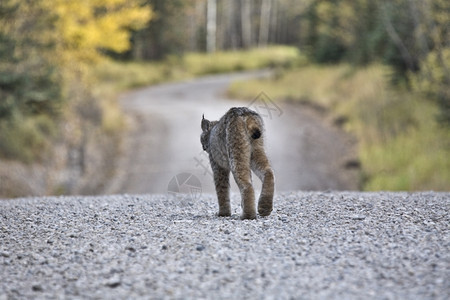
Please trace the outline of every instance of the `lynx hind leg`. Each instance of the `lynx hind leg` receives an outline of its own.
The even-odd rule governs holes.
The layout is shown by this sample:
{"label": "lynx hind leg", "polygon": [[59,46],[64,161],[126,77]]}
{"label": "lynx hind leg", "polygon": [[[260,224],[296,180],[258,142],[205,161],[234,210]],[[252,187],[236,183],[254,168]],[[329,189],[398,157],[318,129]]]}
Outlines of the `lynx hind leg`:
{"label": "lynx hind leg", "polygon": [[256,217],[255,199],[254,190],[252,185],[251,174],[250,168],[248,166],[248,170],[245,170],[238,168],[238,170],[233,172],[234,177],[237,184],[239,188],[241,196],[241,204],[243,212],[242,211],[241,219],[255,219]]}
{"label": "lynx hind leg", "polygon": [[214,175],[214,179],[216,191],[218,199],[219,211],[217,216],[231,216],[230,198],[229,194],[230,192],[229,175],[230,171],[217,165],[216,163],[212,163],[212,168]]}
{"label": "lynx hind leg", "polygon": [[268,216],[272,211],[273,207],[274,185],[274,174],[263,148],[261,147],[255,147],[255,148],[252,154],[252,159],[251,166],[254,173],[259,177],[262,182],[262,188],[258,203],[258,213],[262,216]]}
{"label": "lynx hind leg", "polygon": [[240,127],[241,124],[236,124],[234,128],[236,130],[227,134],[230,138],[229,151],[230,165],[235,181],[239,188],[241,196],[241,204],[243,211],[240,219],[255,219],[256,217],[255,199],[254,190],[252,184],[250,163],[251,153],[251,145],[245,131],[238,129],[243,128],[244,124]]}

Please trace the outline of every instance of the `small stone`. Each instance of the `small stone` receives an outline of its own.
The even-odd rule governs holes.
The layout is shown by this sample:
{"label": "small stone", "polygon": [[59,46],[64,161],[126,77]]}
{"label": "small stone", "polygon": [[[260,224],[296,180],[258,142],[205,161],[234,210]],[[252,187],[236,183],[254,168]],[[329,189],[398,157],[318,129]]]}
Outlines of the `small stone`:
{"label": "small stone", "polygon": [[162,248],[162,250],[167,250],[168,249],[167,245],[163,245]]}
{"label": "small stone", "polygon": [[121,285],[121,281],[119,277],[115,276],[114,276],[105,283],[106,286],[111,288],[115,288]]}
{"label": "small stone", "polygon": [[32,290],[36,292],[41,292],[43,291],[43,287],[39,284],[36,284],[32,286]]}
{"label": "small stone", "polygon": [[367,216],[361,215],[352,215],[350,218],[354,220],[364,220],[366,217]]}
{"label": "small stone", "polygon": [[206,247],[202,245],[198,245],[196,248],[197,251],[203,251],[205,248]]}

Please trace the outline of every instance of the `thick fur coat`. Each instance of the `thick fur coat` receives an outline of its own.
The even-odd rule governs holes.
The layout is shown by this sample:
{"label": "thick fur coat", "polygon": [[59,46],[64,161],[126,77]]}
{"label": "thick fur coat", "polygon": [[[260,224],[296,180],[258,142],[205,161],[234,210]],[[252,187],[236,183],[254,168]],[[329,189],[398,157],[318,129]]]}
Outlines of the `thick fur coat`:
{"label": "thick fur coat", "polygon": [[274,174],[264,149],[264,125],[261,116],[255,112],[245,107],[232,108],[218,121],[209,121],[203,117],[201,123],[202,132],[201,137],[202,148],[209,154],[210,161],[214,176],[214,180],[219,204],[219,216],[231,216],[229,174],[232,173],[241,193],[242,219],[256,219],[255,195],[252,183],[251,170],[262,180],[262,189],[258,203],[258,213],[262,216],[269,216],[273,207],[274,183]]}

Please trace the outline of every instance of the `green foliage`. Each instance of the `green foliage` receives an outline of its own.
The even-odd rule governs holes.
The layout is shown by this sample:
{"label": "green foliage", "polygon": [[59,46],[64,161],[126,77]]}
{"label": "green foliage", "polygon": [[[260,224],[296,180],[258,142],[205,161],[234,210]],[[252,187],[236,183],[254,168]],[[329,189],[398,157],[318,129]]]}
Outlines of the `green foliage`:
{"label": "green foliage", "polygon": [[3,100],[0,104],[0,118],[8,118],[17,113],[28,115],[48,114],[55,115],[60,107],[62,99],[61,90],[60,79],[56,76],[57,72],[54,67],[44,61],[32,62],[21,61],[20,66],[15,68],[5,68],[0,71],[0,96]]}
{"label": "green foliage", "polygon": [[[25,16],[22,8],[15,1],[6,0],[1,3],[0,15],[0,96],[2,100],[0,104],[0,118],[8,118],[15,114],[32,115],[43,113],[54,114],[58,109],[59,104],[62,100],[60,75],[54,62],[50,62],[51,46],[48,40],[39,38],[38,31],[50,31],[50,24],[45,24],[47,17],[45,13],[39,9],[38,5],[30,5],[30,9],[34,9],[36,13]],[[24,28],[27,22],[36,26]],[[18,25],[11,27],[11,22]]]}
{"label": "green foliage", "polygon": [[450,25],[450,5],[448,1],[442,0],[426,0],[422,1],[416,0],[373,1],[365,0],[311,0],[301,22],[302,27],[308,28],[308,32],[299,35],[299,43],[301,47],[307,50],[313,60],[320,63],[327,63],[345,60],[358,64],[364,64],[375,61],[381,61],[391,66],[393,71],[392,78],[395,83],[407,83],[407,74],[411,71],[418,72],[420,62],[432,51],[449,47],[448,32]]}
{"label": "green foliage", "polygon": [[6,120],[0,120],[0,158],[15,159],[28,163],[38,160],[43,158],[44,153],[48,150],[49,144],[49,138],[54,137],[56,134],[57,130],[55,122],[48,117],[42,115],[40,116],[28,117],[24,118],[16,117],[10,118]]}
{"label": "green foliage", "polygon": [[48,13],[41,5],[41,1],[34,1],[21,6],[21,1],[11,0],[0,1],[0,158],[17,159],[28,163],[41,158],[43,154],[48,148],[48,139],[55,135],[56,127],[53,118],[58,115],[64,101],[61,75],[61,71],[52,57],[55,53],[53,48],[54,44],[50,34],[52,30],[52,21]]}
{"label": "green foliage", "polygon": [[[450,180],[450,163],[448,158],[450,154],[448,141],[450,136],[450,133],[448,129],[437,126],[430,115],[429,120],[425,120],[407,132],[399,134],[393,138],[381,143],[367,145],[363,145],[360,151],[362,160],[364,164],[364,171],[367,176],[365,184],[365,190],[448,190],[448,183]],[[418,106],[424,103],[418,102]],[[423,108],[429,110],[428,106]]]}
{"label": "green foliage", "polygon": [[412,83],[413,89],[417,92],[422,93],[425,97],[438,103],[440,107],[439,120],[444,124],[450,127],[450,71],[448,68],[450,65],[450,49],[446,49],[441,52],[435,51],[430,53],[424,61],[422,61],[420,68],[420,72],[410,74],[410,78]]}
{"label": "green foliage", "polygon": [[[116,51],[126,51],[129,47],[129,33],[142,27],[151,18],[151,11],[148,6],[141,6],[139,1],[119,0],[90,0],[81,2],[61,0],[1,0],[0,6],[0,158],[17,159],[28,162],[39,157],[47,144],[46,140],[54,136],[54,122],[58,122],[58,117],[63,114],[68,115],[67,110],[76,109],[82,118],[86,109],[81,110],[75,105],[66,105],[72,102],[76,102],[88,95],[89,101],[97,101],[89,90],[90,68],[103,57],[101,49],[110,49]],[[90,108],[99,106],[93,103]],[[49,122],[41,120],[55,120]]]}
{"label": "green foliage", "polygon": [[186,51],[190,51],[189,46],[192,42],[186,32],[186,25],[182,23],[187,19],[186,14],[187,10],[191,7],[194,1],[180,0],[145,0],[145,3],[151,7],[155,13],[155,17],[149,25],[141,30],[134,33],[133,38],[134,48],[128,53],[128,57],[132,56],[136,59],[147,59],[159,60],[163,59],[168,55],[179,55]]}

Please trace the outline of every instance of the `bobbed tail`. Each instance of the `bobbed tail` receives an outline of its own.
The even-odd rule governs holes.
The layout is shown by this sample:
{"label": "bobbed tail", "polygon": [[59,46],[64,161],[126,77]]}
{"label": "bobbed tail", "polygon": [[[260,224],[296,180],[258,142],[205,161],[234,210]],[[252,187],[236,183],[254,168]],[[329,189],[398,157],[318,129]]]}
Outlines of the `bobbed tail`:
{"label": "bobbed tail", "polygon": [[261,133],[259,129],[254,129],[252,135],[251,133],[251,137],[254,139],[257,139],[261,137]]}
{"label": "bobbed tail", "polygon": [[259,119],[253,116],[251,116],[247,118],[246,123],[248,132],[251,138],[256,140],[260,138],[262,134],[262,124],[261,124]]}

